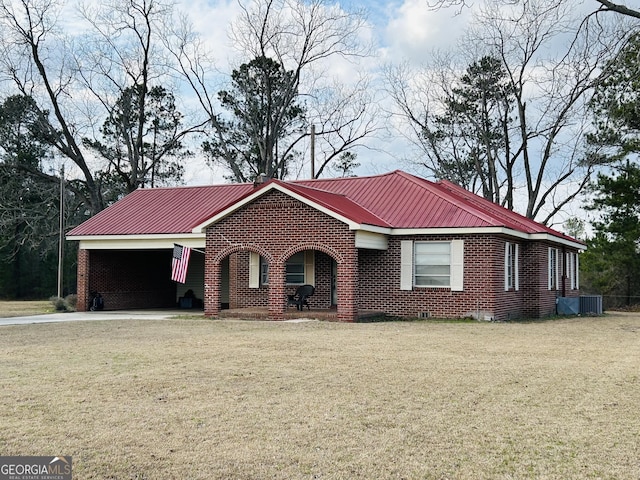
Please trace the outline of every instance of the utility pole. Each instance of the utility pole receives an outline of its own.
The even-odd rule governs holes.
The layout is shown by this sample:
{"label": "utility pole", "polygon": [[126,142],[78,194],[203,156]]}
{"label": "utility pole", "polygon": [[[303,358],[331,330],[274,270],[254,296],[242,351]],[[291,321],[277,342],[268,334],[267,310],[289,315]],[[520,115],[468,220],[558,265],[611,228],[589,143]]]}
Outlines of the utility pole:
{"label": "utility pole", "polygon": [[310,149],[311,171],[311,179],[315,179],[315,125],[311,124],[311,136]]}
{"label": "utility pole", "polygon": [[59,210],[59,238],[58,261],[58,287],[57,296],[62,298],[63,288],[63,272],[64,250],[64,164],[61,168],[60,177],[60,187]]}

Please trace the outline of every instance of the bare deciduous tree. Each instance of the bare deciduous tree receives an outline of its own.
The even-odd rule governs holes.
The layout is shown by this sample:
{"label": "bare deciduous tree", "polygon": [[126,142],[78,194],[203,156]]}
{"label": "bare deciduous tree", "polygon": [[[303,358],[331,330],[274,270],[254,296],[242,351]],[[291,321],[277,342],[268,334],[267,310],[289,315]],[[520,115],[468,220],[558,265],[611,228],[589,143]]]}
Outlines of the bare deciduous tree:
{"label": "bare deciduous tree", "polygon": [[[63,34],[60,19],[61,12],[70,13],[59,0],[21,0],[17,2],[2,0],[0,4],[0,23],[3,27],[1,67],[18,91],[35,99],[39,107],[50,112],[49,121],[44,115],[41,130],[43,137],[63,157],[72,161],[80,171],[87,208],[94,214],[105,208],[108,183],[104,179],[114,180],[112,158],[96,159],[86,151],[86,144],[101,141],[98,127],[107,119],[119,118],[125,122],[115,127],[127,141],[123,159],[127,166],[118,170],[128,190],[145,183],[148,171],[158,171],[154,164],[165,161],[165,156],[151,154],[149,147],[154,130],[147,124],[153,120],[148,113],[149,104],[155,101],[149,94],[154,87],[168,89],[162,83],[170,81],[163,39],[163,26],[173,14],[172,4],[156,0],[118,0],[80,5],[78,11],[80,19],[75,31]],[[162,140],[171,149],[196,127],[176,128],[171,131],[171,138]],[[121,115],[122,100],[131,91],[136,92],[135,99],[128,103],[129,113]]]}
{"label": "bare deciduous tree", "polygon": [[[400,68],[389,68],[387,72],[392,96],[400,107],[412,130],[420,151],[419,164],[436,177],[448,179],[470,190],[478,191],[489,200],[513,208],[514,161],[519,152],[511,152],[511,137],[518,133],[513,114],[513,93],[501,61],[493,56],[485,56],[469,65],[462,75],[442,58],[439,69],[425,71],[424,77],[430,79],[412,87],[407,84],[406,73]],[[413,89],[419,90],[416,100],[407,98]]]}
{"label": "bare deciduous tree", "polygon": [[[607,13],[611,12],[636,19],[640,19],[640,9],[621,3],[612,2],[608,0],[594,0],[596,9],[592,14]],[[427,0],[430,7],[435,9],[451,7],[455,7],[459,9],[471,6],[474,3],[467,0]],[[506,4],[516,4],[521,0],[502,0]]]}
{"label": "bare deciduous tree", "polygon": [[2,0],[0,4],[0,21],[3,31],[0,60],[4,73],[14,84],[17,90],[23,95],[36,98],[38,103],[51,112],[52,122],[42,116],[41,131],[43,138],[62,155],[75,163],[82,173],[86,187],[85,192],[87,206],[91,212],[96,213],[105,207],[96,180],[82,149],[78,132],[80,127],[70,118],[72,109],[68,104],[71,97],[71,90],[74,83],[73,60],[69,53],[67,41],[56,28],[57,17],[63,6],[55,0],[23,0],[16,2]]}
{"label": "bare deciduous tree", "polygon": [[[234,181],[247,181],[247,171],[252,174],[267,173],[271,176],[288,175],[302,168],[300,157],[290,153],[305,149],[305,140],[311,135],[311,125],[315,125],[319,163],[315,176],[321,175],[326,166],[378,128],[371,91],[366,80],[345,80],[338,82],[332,70],[337,66],[349,67],[351,62],[370,55],[370,48],[360,39],[366,25],[362,14],[348,12],[323,0],[302,1],[298,0],[255,0],[241,5],[241,15],[230,31],[231,40],[239,55],[240,63],[245,64],[260,58],[271,59],[279,65],[282,72],[286,72],[287,83],[279,86],[279,93],[269,105],[270,117],[274,123],[264,130],[277,137],[278,141],[260,139],[257,131],[253,132],[256,144],[271,146],[257,149],[261,158],[253,165],[270,165],[269,172],[259,172],[255,166],[237,163],[245,161],[245,156],[239,155],[228,140],[228,127],[216,96],[218,86],[210,83],[215,70],[199,39],[194,37],[192,29],[185,21],[176,37],[182,39],[170,46],[184,75],[192,87],[204,112],[210,121],[212,142],[218,145],[216,160],[231,172]],[[304,108],[307,127],[288,132],[278,124],[296,102]],[[265,119],[255,119],[254,124]]]}
{"label": "bare deciduous tree", "polygon": [[[581,20],[571,13],[568,4],[544,0],[523,0],[506,7],[501,0],[484,5],[477,15],[463,47],[465,52],[476,52],[477,56],[490,55],[499,60],[504,70],[509,88],[509,107],[513,117],[500,151],[498,185],[504,191],[492,200],[510,198],[516,189],[525,189],[526,205],[521,209],[525,215],[547,223],[584,188],[595,166],[583,152],[583,134],[587,127],[586,104],[594,86],[599,81],[600,67],[615,52],[610,40],[619,34],[621,39],[625,32],[606,31],[607,42],[598,40],[606,37],[586,27],[576,36]],[[403,115],[412,125],[416,134],[423,135],[422,146],[431,155],[444,155],[425,139],[423,127],[433,115],[442,113],[453,89],[460,85],[460,74],[453,68],[441,71],[435,78],[439,90],[423,93],[423,103],[414,103],[413,87],[406,77],[395,78],[389,85]],[[450,143],[449,152],[458,147]],[[602,23],[598,28],[608,28]]]}

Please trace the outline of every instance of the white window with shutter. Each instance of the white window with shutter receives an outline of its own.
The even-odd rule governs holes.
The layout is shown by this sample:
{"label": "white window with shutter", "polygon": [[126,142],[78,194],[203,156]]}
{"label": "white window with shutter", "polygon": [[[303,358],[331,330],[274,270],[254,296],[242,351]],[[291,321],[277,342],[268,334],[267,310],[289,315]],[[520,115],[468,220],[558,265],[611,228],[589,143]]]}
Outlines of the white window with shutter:
{"label": "white window with shutter", "polygon": [[505,291],[514,290],[519,290],[519,245],[511,242],[505,242],[505,254],[504,277],[505,282],[504,285]]}
{"label": "white window with shutter", "polygon": [[[286,280],[286,284],[291,285],[299,285],[306,284],[315,285],[315,253],[312,249],[292,255],[288,260],[285,267]],[[249,288],[258,288],[262,285],[269,285],[269,266],[266,260],[258,254],[254,252],[250,252],[249,271]]]}
{"label": "white window with shutter", "polygon": [[559,253],[558,249],[554,248],[548,248],[548,290],[557,290],[559,287],[559,266],[558,261]]}
{"label": "white window with shutter", "polygon": [[575,290],[579,289],[579,255],[575,252],[566,252],[566,269],[568,280],[569,278],[570,289]]}
{"label": "white window with shutter", "polygon": [[464,244],[463,240],[443,241],[423,241],[415,242],[407,240],[401,242],[401,275],[400,290],[410,290],[414,287],[449,288],[453,291],[462,291],[464,287]]}
{"label": "white window with shutter", "polygon": [[287,261],[285,266],[286,280],[286,284],[291,285],[301,285],[305,283],[305,252],[300,252],[291,256]]}

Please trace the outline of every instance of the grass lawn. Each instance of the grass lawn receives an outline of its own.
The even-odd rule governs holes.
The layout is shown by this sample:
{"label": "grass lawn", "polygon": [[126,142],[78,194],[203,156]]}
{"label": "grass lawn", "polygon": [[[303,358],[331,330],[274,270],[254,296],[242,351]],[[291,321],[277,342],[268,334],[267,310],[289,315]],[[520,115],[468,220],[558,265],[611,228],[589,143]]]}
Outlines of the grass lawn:
{"label": "grass lawn", "polygon": [[0,327],[0,452],[4,455],[73,455],[74,479],[613,479],[640,478],[640,314],[617,313],[599,318],[580,318],[528,323],[450,323],[414,322],[351,324],[316,322],[301,323],[183,319],[159,321],[103,321]]}
{"label": "grass lawn", "polygon": [[37,301],[31,301],[17,300],[13,301],[9,300],[0,300],[0,318],[6,318],[18,316],[24,316],[48,313],[52,313],[55,311],[52,302],[47,300]]}

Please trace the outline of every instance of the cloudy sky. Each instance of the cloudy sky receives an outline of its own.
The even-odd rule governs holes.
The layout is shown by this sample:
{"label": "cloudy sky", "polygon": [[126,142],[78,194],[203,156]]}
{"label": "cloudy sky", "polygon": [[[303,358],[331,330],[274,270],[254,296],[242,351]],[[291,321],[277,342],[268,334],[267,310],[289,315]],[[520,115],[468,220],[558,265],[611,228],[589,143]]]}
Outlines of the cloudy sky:
{"label": "cloudy sky", "polygon": [[[458,10],[454,8],[436,11],[429,8],[429,0],[337,0],[336,3],[349,11],[364,11],[367,19],[371,24],[382,56],[402,57],[414,61],[420,61],[426,58],[430,49],[448,46],[455,42],[456,37],[466,25],[469,18],[469,10],[464,10],[458,14]],[[182,9],[189,12],[196,28],[208,38],[222,47],[230,47],[227,33],[229,25],[236,17],[240,10],[237,0],[182,0]]]}

